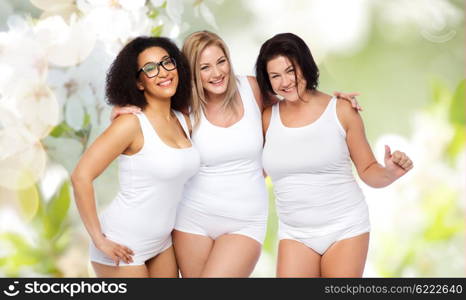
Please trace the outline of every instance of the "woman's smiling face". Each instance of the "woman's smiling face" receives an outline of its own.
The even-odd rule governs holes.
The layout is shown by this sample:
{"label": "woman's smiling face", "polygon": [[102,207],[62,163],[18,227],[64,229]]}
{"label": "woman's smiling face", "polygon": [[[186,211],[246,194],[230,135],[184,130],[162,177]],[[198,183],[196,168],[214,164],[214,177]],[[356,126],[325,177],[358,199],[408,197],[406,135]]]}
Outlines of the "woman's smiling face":
{"label": "woman's smiling face", "polygon": [[[158,68],[158,74],[151,78],[143,71],[139,73],[138,82],[138,88],[147,94],[157,98],[164,98],[162,99],[171,98],[176,92],[179,78],[177,70],[175,65],[173,70],[168,71],[162,66],[159,63],[170,59],[168,52],[164,49],[160,47],[150,47],[141,52],[138,57],[138,70],[149,64],[154,63],[156,64],[155,68]],[[169,61],[168,63],[163,63],[167,66],[171,66]]]}
{"label": "woman's smiling face", "polygon": [[215,45],[212,45],[205,48],[201,53],[199,57],[199,69],[202,85],[204,89],[207,93],[219,95],[225,93],[227,89],[230,78],[230,65],[225,54],[221,48]]}
{"label": "woman's smiling face", "polygon": [[[267,69],[268,77],[270,81],[273,91],[278,95],[283,97],[289,101],[296,101],[300,99],[300,96],[304,95],[306,87],[306,81],[303,77],[300,69],[297,65],[293,66],[292,62],[285,56],[279,55],[272,59],[267,62]],[[296,78],[298,80],[296,83]]]}

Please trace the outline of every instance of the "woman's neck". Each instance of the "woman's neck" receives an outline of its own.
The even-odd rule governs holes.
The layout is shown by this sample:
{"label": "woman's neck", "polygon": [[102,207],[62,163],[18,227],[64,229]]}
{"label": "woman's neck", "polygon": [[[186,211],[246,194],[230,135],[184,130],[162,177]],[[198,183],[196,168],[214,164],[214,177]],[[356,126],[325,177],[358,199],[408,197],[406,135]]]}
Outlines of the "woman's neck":
{"label": "woman's neck", "polygon": [[146,99],[148,103],[144,111],[147,115],[156,118],[162,118],[168,121],[172,118],[171,105],[171,103],[170,98],[166,99],[147,99],[146,97]]}
{"label": "woman's neck", "polygon": [[309,105],[311,102],[319,96],[320,92],[316,90],[306,90],[302,96],[301,94],[301,99],[299,99],[296,101],[288,101],[285,99],[286,106],[287,105],[291,107],[298,108],[300,107]]}
{"label": "woman's neck", "polygon": [[206,101],[208,106],[209,104],[212,106],[222,105],[225,100],[226,94],[227,93],[217,94],[208,93],[207,95],[206,93]]}

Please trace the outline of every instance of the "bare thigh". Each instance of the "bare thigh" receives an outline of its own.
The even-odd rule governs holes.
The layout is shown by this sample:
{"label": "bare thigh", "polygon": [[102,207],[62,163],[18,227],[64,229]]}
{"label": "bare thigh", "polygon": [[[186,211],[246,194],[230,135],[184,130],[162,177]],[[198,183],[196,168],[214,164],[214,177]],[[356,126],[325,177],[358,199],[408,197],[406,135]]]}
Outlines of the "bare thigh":
{"label": "bare thigh", "polygon": [[176,260],[173,246],[172,246],[146,262],[146,265],[149,273],[149,277],[154,278],[178,278],[178,266]]}
{"label": "bare thigh", "polygon": [[130,278],[134,277],[139,278],[147,278],[149,275],[146,265],[130,266],[111,266],[91,261],[94,270],[97,277],[116,278]]}
{"label": "bare thigh", "polygon": [[174,230],[172,235],[176,258],[182,277],[186,278],[191,277],[200,277],[205,266],[214,243],[214,240],[208,237],[201,235],[188,233],[176,230]]}
{"label": "bare thigh", "polygon": [[362,277],[367,256],[369,240],[369,233],[365,233],[357,236],[339,241],[335,243],[326,251],[322,257],[322,261],[321,265],[323,277]]}
{"label": "bare thigh", "polygon": [[255,240],[246,236],[239,234],[225,234],[216,239],[204,269],[202,273],[202,277],[249,277],[253,270],[259,258],[261,251],[261,244]]}
{"label": "bare thigh", "polygon": [[281,239],[279,245],[277,267],[277,277],[320,277],[320,271],[321,255],[302,243],[291,239]]}

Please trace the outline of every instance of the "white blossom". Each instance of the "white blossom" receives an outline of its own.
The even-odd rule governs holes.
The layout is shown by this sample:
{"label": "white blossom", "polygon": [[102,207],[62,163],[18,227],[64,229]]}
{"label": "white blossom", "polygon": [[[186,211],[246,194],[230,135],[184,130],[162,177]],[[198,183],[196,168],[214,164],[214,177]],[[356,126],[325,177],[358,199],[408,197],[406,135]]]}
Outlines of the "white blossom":
{"label": "white blossom", "polygon": [[[28,226],[24,222],[21,218],[17,213],[13,207],[3,207],[0,210],[0,232],[11,232],[20,234],[24,238],[30,243],[34,243],[35,242],[33,230]],[[17,249],[6,248],[3,242],[0,249],[6,256],[13,252]]]}
{"label": "white blossom", "polygon": [[46,201],[50,200],[55,193],[61,186],[66,179],[69,179],[69,174],[67,170],[61,165],[56,163],[51,162],[46,168],[43,176],[41,179],[39,187],[44,200]]}
{"label": "white blossom", "polygon": [[41,19],[46,18],[53,16],[59,16],[67,20],[74,14],[77,13],[77,8],[75,4],[74,5],[74,0],[30,0],[31,3],[38,8],[42,9],[44,11],[41,16]]}
{"label": "white blossom", "polygon": [[61,106],[65,109],[64,114],[64,118],[70,126],[76,130],[82,129],[84,114],[89,114],[91,118],[91,123],[96,130],[100,130],[102,125],[107,125],[107,118],[101,115],[108,107],[105,102],[105,80],[107,71],[113,58],[105,51],[105,46],[102,42],[98,42],[96,46],[88,58],[81,64],[73,68],[65,69],[52,69],[49,74],[48,82],[52,89],[55,93]]}
{"label": "white blossom", "polygon": [[28,129],[20,125],[15,126],[10,126],[0,130],[0,185],[13,190],[26,188],[34,184],[42,175],[45,168],[46,158],[46,154],[42,146],[31,134]]}
{"label": "white blossom", "polygon": [[150,0],[151,4],[155,7],[159,7],[163,5],[164,4],[166,0]]}
{"label": "white blossom", "polygon": [[183,13],[184,9],[182,0],[167,0],[166,12],[168,17],[176,24],[180,24],[181,22],[181,17]]}
{"label": "white blossom", "polygon": [[200,14],[204,19],[207,23],[215,29],[218,30],[218,27],[216,23],[214,15],[204,2],[199,5]]}
{"label": "white blossom", "polygon": [[0,79],[0,93],[4,96],[9,96],[13,95],[25,87],[37,81],[43,81],[46,77],[48,68],[46,48],[41,43],[34,35],[30,24],[25,19],[18,16],[13,16],[8,19],[9,31],[0,33],[0,69],[2,72]]}
{"label": "white blossom", "polygon": [[104,42],[108,51],[111,55],[115,55],[121,48],[125,44],[131,39],[140,35],[149,35],[150,31],[154,24],[154,21],[147,17],[148,9],[145,5],[145,1],[87,0],[77,0],[78,7],[84,14],[88,18],[90,23],[88,27],[94,29],[98,39]]}
{"label": "white blossom", "polygon": [[74,14],[70,19],[70,24],[65,23],[62,17],[52,17],[39,21],[36,28],[37,34],[47,47],[48,57],[49,62],[55,66],[66,67],[73,66],[79,64],[87,58],[93,49],[96,41],[96,33],[90,25],[91,20],[87,17],[79,18]]}
{"label": "white blossom", "polygon": [[[434,194],[442,193],[447,190],[453,195],[457,195],[458,199],[454,204],[460,207],[464,207],[463,199],[465,194],[463,181],[465,172],[464,161],[456,166],[449,166],[443,157],[447,146],[453,136],[453,128],[448,122],[444,111],[439,111],[435,111],[417,113],[414,117],[414,128],[413,133],[409,140],[397,135],[388,135],[380,137],[376,142],[375,153],[379,162],[383,162],[384,150],[384,145],[389,145],[393,151],[397,149],[407,153],[413,161],[414,168],[389,186],[382,189],[373,189],[361,183],[369,207],[375,244],[390,252],[385,243],[393,244],[394,243],[401,244],[419,235],[430,224],[433,213],[427,210],[428,205],[435,207],[442,206],[445,199]],[[370,261],[387,258],[391,252],[385,254],[372,247],[369,253]],[[445,243],[441,246],[431,245],[438,248],[431,254],[450,250]],[[409,276],[410,272],[415,276],[415,270],[403,270],[403,276]],[[398,237],[393,235],[393,232],[403,232],[402,236]],[[405,248],[397,250],[397,253],[409,251]],[[419,247],[421,246],[411,243],[409,247]],[[435,270],[441,274],[444,270]],[[393,258],[395,263],[402,263]]]}
{"label": "white blossom", "polygon": [[37,140],[39,140],[47,136],[51,130],[58,122],[59,107],[54,94],[46,84],[39,82],[34,83],[34,84],[24,87],[24,89],[17,92],[14,97],[4,99],[5,104],[13,107],[22,123],[31,133]]}

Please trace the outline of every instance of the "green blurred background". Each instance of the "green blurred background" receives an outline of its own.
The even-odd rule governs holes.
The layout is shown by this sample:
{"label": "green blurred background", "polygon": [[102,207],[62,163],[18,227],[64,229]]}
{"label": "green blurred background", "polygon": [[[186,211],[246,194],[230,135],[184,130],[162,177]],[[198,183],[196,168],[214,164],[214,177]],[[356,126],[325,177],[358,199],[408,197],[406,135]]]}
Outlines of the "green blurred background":
{"label": "green blurred background", "polygon": [[[465,141],[464,53],[464,2],[457,0],[393,0],[315,1],[295,0],[281,1],[213,0],[209,1],[184,1],[183,25],[175,39],[180,46],[184,37],[194,30],[208,29],[218,33],[229,45],[235,70],[239,74],[253,74],[254,63],[261,43],[279,32],[292,32],[299,35],[308,43],[320,67],[320,90],[329,93],[335,91],[360,92],[359,100],[368,138],[378,159],[382,161],[384,143],[406,152],[414,161],[415,169],[386,189],[372,189],[361,183],[370,211],[372,227],[369,255],[364,275],[370,277],[463,277],[465,273]],[[64,178],[54,185],[53,192],[44,193],[48,172],[36,184],[24,189],[16,189],[0,186],[0,276],[93,277],[87,254],[88,237],[76,211],[68,177],[83,150],[108,124],[109,107],[103,106],[99,124],[88,116],[79,130],[72,128],[65,119],[42,141],[47,153],[49,169]],[[271,182],[267,179],[270,196],[270,216],[266,241],[253,277],[274,277],[277,246],[277,223]],[[118,186],[117,167],[114,162],[96,182],[97,201],[101,209],[115,196]],[[28,15],[35,20],[42,12],[27,1],[0,1],[0,31],[8,31],[7,20],[13,14]],[[205,13],[198,16],[201,3],[210,9],[212,19]],[[153,35],[162,34],[161,28],[154,28]]]}

